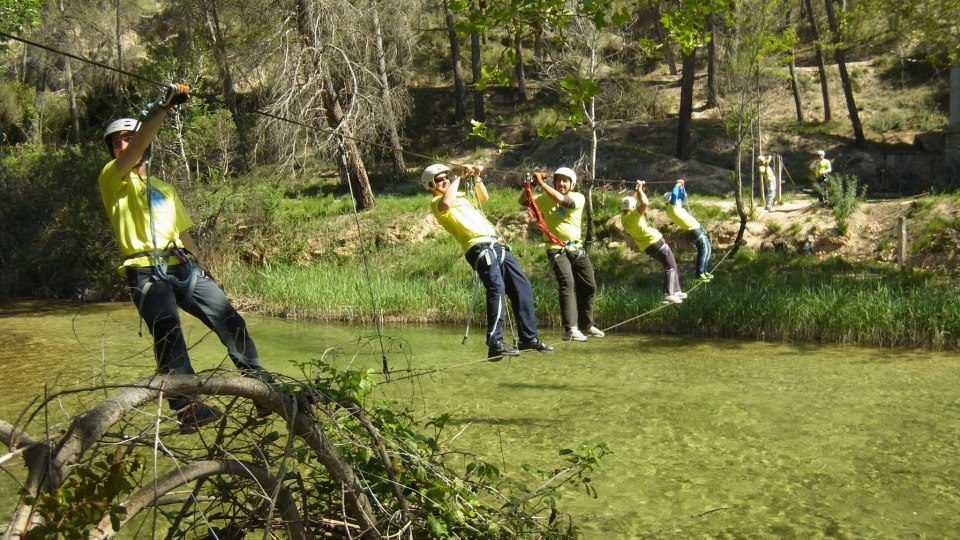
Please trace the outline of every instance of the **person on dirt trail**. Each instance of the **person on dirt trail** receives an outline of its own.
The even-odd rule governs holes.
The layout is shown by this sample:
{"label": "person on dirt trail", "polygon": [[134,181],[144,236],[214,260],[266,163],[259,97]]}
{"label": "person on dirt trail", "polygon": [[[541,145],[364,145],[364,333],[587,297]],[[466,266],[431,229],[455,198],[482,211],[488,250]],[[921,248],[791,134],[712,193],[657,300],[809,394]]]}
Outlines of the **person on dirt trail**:
{"label": "person on dirt trail", "polygon": [[[547,245],[547,256],[557,280],[562,322],[564,327],[563,340],[568,341],[587,341],[587,336],[604,337],[605,333],[594,325],[593,317],[596,287],[593,264],[581,241],[581,223],[585,202],[585,195],[573,191],[577,181],[576,171],[563,166],[554,172],[552,186],[543,180],[543,174],[537,171],[532,175],[543,192],[532,200],[541,211],[545,227],[550,231],[550,235],[545,234]],[[519,199],[519,203],[526,206],[531,205],[528,192],[524,190]]]}
{"label": "person on dirt trail", "polygon": [[708,270],[709,263],[712,253],[712,247],[705,230],[701,225],[684,207],[686,201],[685,180],[679,179],[672,190],[664,195],[668,200],[667,213],[673,223],[677,225],[680,230],[688,233],[697,248],[697,256],[695,262],[695,277],[702,281],[707,282],[713,279],[713,275]]}
{"label": "person on dirt trail", "polygon": [[679,275],[676,261],[672,251],[660,232],[646,221],[646,212],[649,207],[649,201],[643,190],[644,182],[638,181],[632,196],[623,197],[620,202],[621,216],[621,222],[624,229],[635,241],[639,249],[643,251],[659,262],[663,268],[663,282],[662,286],[664,295],[663,304],[679,304],[688,295],[681,290]]}
{"label": "person on dirt trail", "polygon": [[764,183],[766,191],[765,207],[763,208],[767,211],[772,211],[776,196],[776,177],[770,164],[772,160],[772,156],[761,156],[757,158],[760,180]]}
{"label": "person on dirt trail", "polygon": [[[432,164],[421,173],[422,184],[432,194],[431,209],[437,220],[459,243],[469,264],[477,273],[486,290],[486,299],[488,360],[498,361],[504,356],[518,356],[522,350],[534,350],[547,353],[554,349],[539,339],[532,287],[514,255],[494,227],[466,195],[459,192],[461,176],[472,180],[473,191],[480,206],[490,198],[480,175],[483,168],[464,166],[450,178],[451,168],[442,164]],[[508,296],[517,322],[519,338],[516,349],[503,341],[506,300]]]}
{"label": "person on dirt trail", "polygon": [[827,190],[829,177],[832,172],[832,167],[831,163],[825,156],[825,150],[817,150],[815,160],[811,163],[810,168],[813,173],[815,186],[819,186],[818,193],[818,201],[822,206],[825,202],[825,197],[828,193]]}
{"label": "person on dirt trail", "polygon": [[[103,139],[113,159],[106,164],[98,178],[100,193],[124,260],[118,270],[130,287],[136,308],[154,338],[154,351],[160,373],[194,374],[181,325],[178,306],[197,318],[217,335],[225,346],[231,359],[244,375],[272,383],[273,377],[261,367],[255,344],[248,334],[245,321],[230,303],[217,283],[197,260],[198,247],[188,231],[193,223],[173,186],[151,176],[149,165],[151,145],[169,111],[189,99],[189,87],[177,84],[169,84],[163,97],[143,119],[122,118],[110,122],[103,131]],[[177,412],[181,432],[188,433],[223,416],[220,409],[200,403],[199,399],[170,394],[167,398],[171,408]],[[258,405],[258,414],[264,415],[270,412]]]}

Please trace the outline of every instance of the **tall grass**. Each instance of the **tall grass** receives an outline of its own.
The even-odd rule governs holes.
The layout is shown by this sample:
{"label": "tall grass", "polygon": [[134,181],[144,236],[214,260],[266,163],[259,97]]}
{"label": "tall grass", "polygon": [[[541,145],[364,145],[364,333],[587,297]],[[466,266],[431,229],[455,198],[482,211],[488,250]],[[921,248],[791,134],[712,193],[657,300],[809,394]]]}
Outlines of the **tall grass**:
{"label": "tall grass", "polygon": [[[717,268],[715,281],[694,288],[694,281],[684,280],[690,296],[682,305],[663,309],[619,328],[624,330],[772,340],[954,349],[960,349],[960,280],[931,274],[776,254],[743,254]],[[464,322],[473,289],[473,275],[454,242],[445,237],[410,250],[394,248],[370,253],[369,283],[360,260],[303,267],[234,268],[224,276],[231,293],[253,302],[264,312],[329,320],[370,321],[374,312],[368,287],[372,285],[379,315],[389,322]],[[592,255],[599,283],[596,316],[599,327],[611,326],[660,305],[660,269],[646,255],[596,248]],[[513,246],[534,287],[538,318],[542,326],[555,326],[559,321],[556,285],[542,250],[535,243],[517,242]],[[484,305],[481,286],[475,301],[474,321],[482,325]],[[681,274],[689,276],[692,254],[681,254]]]}

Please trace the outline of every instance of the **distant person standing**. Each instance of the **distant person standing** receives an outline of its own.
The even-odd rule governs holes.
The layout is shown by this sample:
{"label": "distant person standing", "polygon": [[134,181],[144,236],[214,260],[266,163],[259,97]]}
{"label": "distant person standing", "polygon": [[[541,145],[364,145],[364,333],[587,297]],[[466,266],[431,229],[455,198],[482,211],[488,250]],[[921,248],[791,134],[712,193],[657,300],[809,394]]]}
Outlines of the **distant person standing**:
{"label": "distant person standing", "polygon": [[777,185],[776,184],[776,177],[770,164],[772,160],[772,156],[761,156],[757,158],[759,169],[759,175],[761,180],[764,184],[766,190],[765,211],[772,211],[776,196]]}
{"label": "distant person standing", "polygon": [[[480,205],[487,203],[489,195],[478,171],[468,166],[461,167],[460,173],[449,178],[450,168],[442,164],[432,164],[420,174],[423,185],[433,196],[431,203],[432,212],[438,221],[459,243],[469,264],[477,273],[486,290],[488,360],[498,361],[504,356],[518,356],[522,350],[534,350],[546,353],[552,352],[554,348],[539,340],[532,287],[519,263],[493,225],[465,195],[458,192],[462,176],[475,176],[473,190]],[[508,296],[517,321],[519,340],[516,348],[504,343],[505,306]]]}
{"label": "distant person standing", "polygon": [[649,207],[649,201],[643,190],[644,182],[638,181],[632,196],[623,197],[620,202],[621,216],[621,222],[624,229],[635,241],[639,249],[643,251],[656,260],[662,265],[663,271],[662,289],[664,294],[663,304],[679,304],[688,295],[681,290],[678,270],[675,258],[672,251],[660,232],[646,221],[646,212]]}
{"label": "distant person standing", "polygon": [[702,281],[709,281],[713,279],[713,275],[707,271],[712,253],[712,247],[706,232],[699,222],[684,208],[687,198],[684,179],[679,179],[672,190],[666,194],[669,200],[667,214],[675,225],[690,236],[696,247],[697,253],[695,264],[695,277]]}
{"label": "distant person standing", "polygon": [[832,172],[832,167],[831,163],[825,156],[825,150],[816,150],[816,159],[811,163],[810,168],[814,177],[815,186],[819,186],[818,195],[818,202],[822,205],[825,201],[825,197],[828,193],[828,183],[829,177]]}
{"label": "distant person standing", "polygon": [[[554,172],[552,186],[543,180],[543,174],[538,172],[533,175],[543,193],[534,197],[533,201],[542,213],[544,225],[550,233],[547,237],[547,255],[557,280],[562,322],[564,328],[563,339],[567,341],[587,341],[587,335],[594,337],[603,337],[605,333],[593,324],[596,285],[593,265],[581,239],[581,222],[586,200],[584,195],[574,191],[577,179],[576,171],[562,166]],[[519,200],[520,205],[530,205],[528,192],[524,191]]]}

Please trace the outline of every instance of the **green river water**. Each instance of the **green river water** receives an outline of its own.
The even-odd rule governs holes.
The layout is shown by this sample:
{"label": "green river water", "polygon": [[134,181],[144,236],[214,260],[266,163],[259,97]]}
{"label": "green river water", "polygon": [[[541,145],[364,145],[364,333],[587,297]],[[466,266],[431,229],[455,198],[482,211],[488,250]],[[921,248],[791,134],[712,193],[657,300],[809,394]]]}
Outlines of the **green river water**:
{"label": "green river water", "polygon": [[[460,434],[452,446],[470,450],[513,470],[525,462],[546,468],[559,463],[558,449],[605,441],[613,452],[594,476],[598,499],[571,492],[561,500],[562,509],[573,514],[587,538],[688,537],[796,537],[940,538],[960,536],[960,359],[956,354],[617,334],[583,343],[562,343],[555,354],[528,354],[498,363],[464,363],[484,356],[481,328],[466,347],[460,345],[462,328],[388,325],[383,332],[406,341],[411,356],[391,355],[394,368],[460,366],[436,375],[382,386],[384,395],[413,406],[426,417],[449,411]],[[106,371],[108,380],[131,381],[149,374],[154,369],[149,336],[138,337],[135,309],[129,304],[80,304],[27,301],[0,305],[0,417],[12,422],[28,402],[47,389],[89,385]],[[317,358],[327,349],[373,333],[372,329],[251,317],[247,318],[267,368],[295,375],[298,371],[289,361]],[[225,359],[219,342],[194,320],[186,317],[187,330],[196,369],[213,368]],[[362,352],[355,359],[356,345],[346,345],[336,362],[360,367],[379,365],[379,353]],[[16,485],[8,474],[0,477],[0,512],[10,509]],[[557,342],[557,330],[544,332],[545,340]]]}

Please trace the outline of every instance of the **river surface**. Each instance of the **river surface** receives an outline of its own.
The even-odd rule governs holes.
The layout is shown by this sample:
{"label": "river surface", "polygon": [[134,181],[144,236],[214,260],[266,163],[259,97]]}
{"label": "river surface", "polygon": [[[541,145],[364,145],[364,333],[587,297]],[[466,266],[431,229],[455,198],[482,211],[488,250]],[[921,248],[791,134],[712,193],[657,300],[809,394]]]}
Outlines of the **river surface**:
{"label": "river surface", "polygon": [[[598,499],[571,492],[559,501],[563,510],[572,513],[587,538],[688,537],[955,537],[960,529],[960,359],[956,354],[617,334],[583,343],[561,343],[553,355],[528,353],[499,363],[483,362],[482,329],[475,329],[468,346],[460,346],[463,328],[415,326],[386,326],[393,369],[449,368],[444,372],[381,386],[382,394],[412,407],[425,418],[449,411],[455,432],[463,430],[451,446],[469,450],[514,471],[524,462],[545,468],[560,464],[558,449],[603,442],[613,450],[593,477]],[[132,305],[27,302],[0,304],[0,417],[12,422],[27,403],[45,391],[90,385],[101,380],[130,381],[150,374],[154,366],[149,335],[137,336],[138,321]],[[374,329],[251,317],[247,320],[267,368],[293,375],[299,373],[293,362],[319,358],[330,348],[340,347],[330,360],[342,367],[379,366],[379,345],[357,347],[357,337],[375,335]],[[184,318],[196,369],[213,368],[225,360],[221,345],[198,322]],[[17,484],[7,474],[0,479],[0,509],[5,516]],[[543,338],[557,343],[559,331],[549,330]]]}

